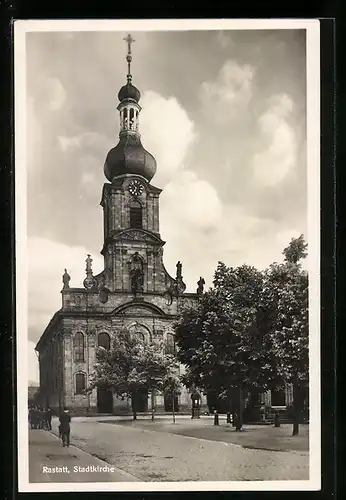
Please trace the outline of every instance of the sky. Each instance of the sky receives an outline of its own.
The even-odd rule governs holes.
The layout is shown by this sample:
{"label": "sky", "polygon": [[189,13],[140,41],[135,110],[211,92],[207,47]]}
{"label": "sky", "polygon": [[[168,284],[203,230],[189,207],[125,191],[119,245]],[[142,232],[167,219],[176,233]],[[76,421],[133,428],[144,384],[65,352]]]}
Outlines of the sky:
{"label": "sky", "polygon": [[[307,232],[306,109],[305,30],[233,30],[226,31],[134,32],[132,72],[133,82],[141,91],[140,131],[143,145],[157,159],[157,172],[151,183],[163,189],[160,199],[160,233],[165,242],[164,262],[168,271],[174,276],[176,261],[182,262],[187,291],[194,292],[200,276],[204,276],[207,288],[212,285],[213,274],[219,260],[230,266],[247,264],[262,268],[282,259],[282,251],[292,238]],[[117,92],[126,82],[126,45],[123,32],[33,32],[26,35],[27,201],[29,308],[29,380],[38,380],[37,359],[34,346],[54,313],[61,305],[62,275],[66,267],[71,277],[71,286],[80,287],[84,278],[86,253],[92,254],[95,275],[103,269],[103,257],[99,254],[103,244],[102,209],[99,204],[104,181],[103,167],[107,152],[118,143],[119,124]]]}

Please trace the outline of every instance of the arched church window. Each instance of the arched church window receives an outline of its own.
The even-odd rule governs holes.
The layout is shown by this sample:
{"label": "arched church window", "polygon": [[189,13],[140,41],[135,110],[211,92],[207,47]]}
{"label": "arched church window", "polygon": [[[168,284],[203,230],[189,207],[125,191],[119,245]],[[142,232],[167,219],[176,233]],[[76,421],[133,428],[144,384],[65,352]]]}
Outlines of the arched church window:
{"label": "arched church window", "polygon": [[83,394],[86,388],[86,377],[84,373],[77,373],[75,376],[75,394]]}
{"label": "arched church window", "polygon": [[166,339],[165,353],[167,354],[174,355],[176,351],[174,334],[168,333]]}
{"label": "arched church window", "polygon": [[74,337],[74,345],[73,343],[74,351],[74,360],[77,362],[84,362],[84,337],[83,333],[79,332],[77,332]]}
{"label": "arched church window", "polygon": [[100,333],[98,336],[98,346],[101,347],[105,348],[107,350],[111,349],[110,348],[110,336],[106,333]]}
{"label": "arched church window", "polygon": [[143,332],[136,332],[135,335],[137,339],[141,342],[145,342],[145,336]]}
{"label": "arched church window", "polygon": [[140,203],[135,200],[131,202],[130,207],[130,228],[138,229],[142,229],[142,207]]}

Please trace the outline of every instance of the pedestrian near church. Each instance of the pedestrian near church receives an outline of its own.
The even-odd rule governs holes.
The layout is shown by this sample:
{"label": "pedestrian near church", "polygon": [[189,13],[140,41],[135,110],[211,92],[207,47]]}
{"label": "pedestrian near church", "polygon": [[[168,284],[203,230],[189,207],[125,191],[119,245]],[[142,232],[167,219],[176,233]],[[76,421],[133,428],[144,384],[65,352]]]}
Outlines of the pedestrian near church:
{"label": "pedestrian near church", "polygon": [[62,445],[63,447],[67,446],[68,447],[70,443],[70,427],[71,417],[67,408],[66,407],[61,415],[60,414],[59,421],[60,423],[59,428],[59,432],[61,436],[62,441]]}
{"label": "pedestrian near church", "polygon": [[52,430],[51,422],[52,420],[52,413],[50,408],[48,407],[47,406],[45,413],[45,419],[47,427],[48,430]]}

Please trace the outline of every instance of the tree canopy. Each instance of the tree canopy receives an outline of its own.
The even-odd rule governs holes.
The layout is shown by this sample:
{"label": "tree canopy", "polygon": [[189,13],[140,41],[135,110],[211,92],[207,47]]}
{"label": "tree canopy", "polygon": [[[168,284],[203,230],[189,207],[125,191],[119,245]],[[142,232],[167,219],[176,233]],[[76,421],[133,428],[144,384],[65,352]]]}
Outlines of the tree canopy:
{"label": "tree canopy", "polygon": [[96,361],[88,390],[90,391],[96,388],[108,389],[118,396],[127,396],[131,397],[139,391],[165,390],[166,385],[171,386],[178,367],[176,360],[173,356],[164,354],[163,342],[154,340],[150,342],[140,342],[136,335],[131,334],[128,330],[124,329],[116,333],[109,351],[102,347],[98,348],[96,354],[97,361]]}
{"label": "tree canopy", "polygon": [[306,385],[308,381],[309,355],[308,280],[308,272],[302,268],[301,260],[305,258],[307,254],[306,250],[307,246],[302,235],[298,238],[293,239],[283,252],[285,259],[283,263],[273,263],[266,271],[265,280],[264,301],[271,317],[271,348],[278,362],[277,367],[278,373],[286,382],[299,386]]}
{"label": "tree canopy", "polygon": [[244,265],[237,268],[228,268],[224,263],[219,262],[214,279],[214,287],[203,295],[196,306],[185,310],[181,318],[176,325],[176,340],[179,348],[178,353],[179,360],[189,367],[186,378],[203,389],[217,389],[220,393],[241,386],[245,389],[265,389],[275,377],[272,355],[268,347],[269,335],[266,325],[266,315],[261,302],[261,293],[264,285],[262,273],[253,267]]}
{"label": "tree canopy", "polygon": [[251,266],[245,265],[233,268],[219,262],[214,275],[213,287],[201,296],[197,304],[184,309],[182,315],[175,326],[179,360],[187,366],[187,371],[184,379],[186,384],[195,385],[205,390],[211,389],[220,395],[235,388],[249,391],[254,390],[261,391],[291,383],[296,387],[305,386],[308,381],[308,274],[302,267],[301,262],[307,255],[307,245],[302,234],[299,238],[293,238],[289,244],[283,251],[284,261],[280,264],[274,263],[262,272]]}

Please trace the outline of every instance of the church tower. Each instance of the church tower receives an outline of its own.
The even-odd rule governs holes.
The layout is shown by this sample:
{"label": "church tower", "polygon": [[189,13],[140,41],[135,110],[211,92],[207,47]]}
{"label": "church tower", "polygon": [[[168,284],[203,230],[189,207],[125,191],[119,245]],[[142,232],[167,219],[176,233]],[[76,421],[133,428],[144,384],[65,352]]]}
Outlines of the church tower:
{"label": "church tower", "polygon": [[129,34],[126,39],[128,46],[127,60],[128,66],[127,82],[120,90],[118,94],[119,103],[118,108],[120,124],[119,143],[107,153],[103,172],[108,181],[103,188],[101,204],[104,214],[104,243],[102,251],[105,270],[101,278],[106,288],[112,292],[130,293],[138,298],[143,296],[143,293],[168,294],[173,291],[183,293],[186,287],[182,280],[180,263],[178,263],[176,281],[172,279],[165,270],[162,259],[164,242],[160,237],[159,218],[159,198],[162,190],[151,183],[157,169],[156,160],[142,145],[140,131],[140,91],[132,84],[131,63],[132,59],[131,46],[134,40]]}
{"label": "church tower", "polygon": [[[62,307],[55,314],[38,342],[36,349],[39,353],[40,373],[40,388],[45,405],[53,407],[67,406],[76,413],[94,412],[101,413],[125,413],[131,411],[131,403],[120,399],[105,390],[95,389],[91,395],[85,394],[96,359],[96,350],[98,346],[109,349],[118,332],[125,328],[144,342],[151,342],[156,338],[162,340],[166,346],[166,352],[172,354],[175,349],[173,324],[177,317],[183,304],[196,301],[202,291],[199,286],[198,293],[187,293],[182,274],[182,264],[177,261],[175,278],[167,272],[163,262],[163,249],[165,242],[161,239],[159,223],[159,199],[162,190],[152,183],[157,167],[155,158],[142,146],[140,131],[140,91],[132,84],[131,63],[132,59],[131,46],[134,40],[129,34],[126,39],[128,50],[126,59],[128,64],[127,81],[118,94],[119,103],[118,108],[120,124],[119,141],[107,154],[104,165],[104,173],[107,181],[103,186],[101,202],[104,216],[104,235],[101,253],[104,259],[104,269],[97,275],[93,275],[92,258],[88,255],[86,261],[86,276],[82,287],[70,287],[71,278],[66,269],[63,276]],[[171,411],[172,403],[163,395],[157,394],[154,401],[150,401],[151,395],[143,394],[142,400],[135,403],[139,411],[146,411],[153,403],[157,409]],[[176,402],[175,408],[187,409],[191,403],[189,392],[185,390]]]}

